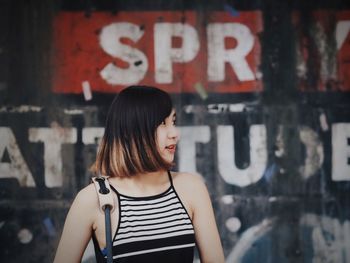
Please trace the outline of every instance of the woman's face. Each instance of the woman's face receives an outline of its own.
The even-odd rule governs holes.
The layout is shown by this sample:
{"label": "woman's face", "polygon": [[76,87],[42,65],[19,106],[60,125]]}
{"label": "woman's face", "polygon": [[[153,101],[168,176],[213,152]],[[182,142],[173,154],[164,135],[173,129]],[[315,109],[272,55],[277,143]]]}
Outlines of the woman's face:
{"label": "woman's face", "polygon": [[174,109],[173,109],[169,116],[157,127],[156,134],[156,140],[158,148],[159,151],[162,158],[168,162],[173,162],[176,149],[176,145],[178,141],[179,137],[179,132],[177,128],[176,127],[176,114]]}

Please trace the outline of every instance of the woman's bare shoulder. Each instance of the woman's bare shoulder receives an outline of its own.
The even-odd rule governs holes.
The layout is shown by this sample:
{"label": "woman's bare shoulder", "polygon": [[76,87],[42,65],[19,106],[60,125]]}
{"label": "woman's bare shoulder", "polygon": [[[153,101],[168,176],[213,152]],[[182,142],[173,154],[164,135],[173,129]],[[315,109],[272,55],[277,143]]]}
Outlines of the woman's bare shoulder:
{"label": "woman's bare shoulder", "polygon": [[171,172],[172,177],[174,182],[176,181],[178,183],[194,183],[194,184],[198,183],[203,182],[203,179],[201,175],[195,173],[181,172]]}
{"label": "woman's bare shoulder", "polygon": [[197,191],[196,190],[206,189],[205,183],[203,178],[201,175],[193,173],[183,172],[171,172],[175,188],[178,190],[185,192],[191,193],[191,195],[196,195]]}
{"label": "woman's bare shoulder", "polygon": [[92,183],[88,185],[80,190],[77,194],[74,200],[74,205],[83,208],[89,209],[98,207],[98,197],[95,188],[95,187]]}

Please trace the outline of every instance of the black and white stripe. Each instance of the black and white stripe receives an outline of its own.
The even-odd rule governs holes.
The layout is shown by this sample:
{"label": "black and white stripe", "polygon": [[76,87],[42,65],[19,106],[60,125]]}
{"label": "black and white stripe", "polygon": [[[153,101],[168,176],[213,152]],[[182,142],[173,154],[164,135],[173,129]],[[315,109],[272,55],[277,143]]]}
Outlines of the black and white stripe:
{"label": "black and white stripe", "polygon": [[180,250],[195,247],[194,231],[192,223],[188,214],[180,200],[172,185],[165,193],[151,197],[139,198],[126,196],[118,193],[120,213],[119,222],[119,226],[113,241],[113,252],[115,259],[133,256],[140,256],[152,253],[162,252],[170,250]]}

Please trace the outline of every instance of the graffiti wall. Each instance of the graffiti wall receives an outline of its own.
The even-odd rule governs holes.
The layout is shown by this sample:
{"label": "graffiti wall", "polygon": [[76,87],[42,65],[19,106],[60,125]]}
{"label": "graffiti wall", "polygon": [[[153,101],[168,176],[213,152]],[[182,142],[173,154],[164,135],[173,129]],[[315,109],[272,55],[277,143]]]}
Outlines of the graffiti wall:
{"label": "graffiti wall", "polygon": [[[214,1],[141,1],[15,1],[3,0],[0,6],[0,262],[52,262],[68,209],[76,193],[90,182],[89,168],[94,160],[109,104],[123,87],[134,84],[154,85],[168,91],[174,100],[181,137],[176,155],[176,170],[199,173],[208,187],[213,204],[227,263],[248,262],[350,262],[350,4],[345,1]],[[89,244],[82,262],[94,262],[93,247]]]}

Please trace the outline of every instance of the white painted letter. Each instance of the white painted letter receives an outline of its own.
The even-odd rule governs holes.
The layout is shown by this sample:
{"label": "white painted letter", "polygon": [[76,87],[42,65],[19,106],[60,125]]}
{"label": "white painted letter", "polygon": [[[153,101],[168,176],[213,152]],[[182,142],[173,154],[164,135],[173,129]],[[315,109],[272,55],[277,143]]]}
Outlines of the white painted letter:
{"label": "white painted letter", "polygon": [[98,144],[100,140],[103,136],[104,132],[104,128],[98,127],[91,127],[89,128],[83,128],[82,133],[82,140],[84,144]]}
{"label": "white painted letter", "polygon": [[29,128],[29,140],[32,142],[44,142],[44,152],[45,174],[45,185],[50,188],[55,187],[61,187],[63,184],[62,166],[62,162],[61,147],[63,143],[76,143],[77,139],[77,132],[75,128],[68,128],[55,127],[51,128]]}
{"label": "white painted letter", "polygon": [[[255,78],[254,74],[250,68],[245,58],[253,48],[254,42],[254,38],[249,28],[245,25],[238,23],[213,23],[208,25],[207,29],[208,41],[208,67],[207,72],[209,81],[225,81],[225,63],[229,63],[232,67],[240,81],[245,81],[254,80]],[[225,37],[233,37],[237,42],[237,46],[233,49],[225,50]]]}
{"label": "white painted letter", "polygon": [[[179,62],[181,63],[188,62],[194,58],[197,54],[199,49],[199,44],[198,35],[195,29],[191,26],[187,24],[179,23],[156,23],[154,29],[154,43],[155,47],[154,51],[155,55],[155,78],[157,83],[171,83],[173,79],[172,72],[172,62]],[[172,37],[180,37],[182,40],[182,48],[172,48]]]}
{"label": "white painted letter", "polygon": [[350,31],[350,20],[345,20],[347,21],[339,21],[336,26],[336,37],[337,49],[340,50],[344,43]]}
{"label": "white painted letter", "polygon": [[350,181],[350,166],[348,162],[350,155],[350,147],[349,143],[350,137],[350,124],[346,123],[336,123],[332,125],[332,179],[335,181]]}
{"label": "white painted letter", "polygon": [[196,164],[196,142],[204,143],[208,143],[210,139],[210,131],[209,126],[190,126],[192,127],[186,126],[188,127],[181,127],[181,138],[179,142],[179,170],[181,171],[192,172],[197,173]]}
{"label": "white painted letter", "polygon": [[243,170],[236,167],[235,162],[235,157],[233,136],[234,130],[232,126],[218,126],[217,130],[218,150],[218,165],[219,171],[223,179],[229,184],[236,185],[242,187],[247,186],[256,182],[262,177],[267,163],[266,133],[266,128],[262,125],[252,125],[250,128],[250,132],[249,136],[250,140],[250,166]]}
{"label": "white painted letter", "polygon": [[148,68],[148,60],[144,53],[139,50],[123,44],[120,41],[121,38],[129,38],[135,42],[136,42],[143,36],[144,32],[138,25],[124,22],[126,23],[113,23],[103,28],[100,35],[100,45],[105,52],[113,57],[119,58],[129,63],[129,68],[125,69],[119,68],[112,63],[109,63],[100,73],[101,77],[108,83],[112,85],[127,85],[136,84],[143,79]]}
{"label": "white painted letter", "polygon": [[16,178],[19,182],[20,187],[35,187],[35,182],[29,169],[22,155],[18,146],[14,135],[10,128],[4,127],[0,127],[0,158],[2,158],[6,150],[9,156],[11,162],[9,163],[4,162],[0,162],[0,178]]}

